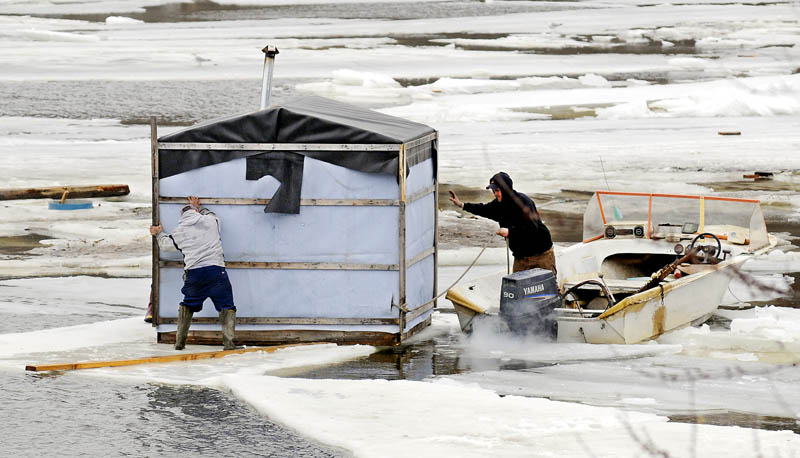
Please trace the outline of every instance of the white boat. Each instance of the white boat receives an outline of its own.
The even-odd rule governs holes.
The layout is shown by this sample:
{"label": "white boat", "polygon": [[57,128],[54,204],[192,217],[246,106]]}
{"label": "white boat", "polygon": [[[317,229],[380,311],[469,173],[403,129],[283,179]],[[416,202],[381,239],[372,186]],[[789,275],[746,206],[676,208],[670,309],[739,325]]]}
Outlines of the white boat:
{"label": "white boat", "polygon": [[[633,193],[598,191],[591,198],[584,214],[583,241],[557,252],[558,301],[551,300],[546,319],[555,323],[555,341],[615,344],[633,344],[656,338],[667,332],[690,325],[698,325],[707,320],[719,306],[731,280],[742,275],[739,268],[743,262],[774,247],[777,240],[768,233],[759,201],[722,197]],[[496,320],[500,309],[501,287],[505,271],[452,287],[446,296],[453,304],[463,331],[469,332],[480,325]]]}

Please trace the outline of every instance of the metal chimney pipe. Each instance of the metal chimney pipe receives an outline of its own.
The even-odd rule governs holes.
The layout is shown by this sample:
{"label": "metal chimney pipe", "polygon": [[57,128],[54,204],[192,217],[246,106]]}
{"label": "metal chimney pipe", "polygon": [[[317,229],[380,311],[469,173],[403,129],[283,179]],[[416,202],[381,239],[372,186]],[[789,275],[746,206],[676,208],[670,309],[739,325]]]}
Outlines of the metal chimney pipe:
{"label": "metal chimney pipe", "polygon": [[272,87],[272,76],[275,57],[279,52],[276,47],[267,45],[266,47],[261,50],[265,53],[264,69],[262,76],[262,88],[260,109],[264,109],[268,106]]}

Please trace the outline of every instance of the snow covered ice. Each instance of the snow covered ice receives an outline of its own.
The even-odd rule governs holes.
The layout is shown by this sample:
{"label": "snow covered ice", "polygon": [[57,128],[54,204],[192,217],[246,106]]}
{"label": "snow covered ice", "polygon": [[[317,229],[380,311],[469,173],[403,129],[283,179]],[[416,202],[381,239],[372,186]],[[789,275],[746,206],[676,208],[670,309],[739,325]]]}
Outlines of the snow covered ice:
{"label": "snow covered ice", "polygon": [[[761,199],[769,227],[793,228],[800,224],[800,195],[796,183],[800,160],[800,6],[795,0],[759,4],[716,1],[644,2],[634,0],[566,2],[370,1],[230,0],[187,4],[183,13],[164,1],[78,1],[0,0],[0,188],[113,183],[129,184],[130,196],[95,200],[93,210],[48,212],[45,200],[0,201],[0,378],[14,384],[26,364],[121,359],[173,353],[170,346],[155,344],[155,330],[142,322],[150,285],[150,115],[159,117],[159,136],[189,124],[258,108],[264,45],[279,47],[274,74],[276,101],[300,94],[316,94],[428,124],[440,131],[439,181],[482,189],[493,172],[508,170],[517,188],[534,196],[542,209],[579,214],[583,208],[563,191],[605,190],[720,195]],[[713,324],[673,332],[652,343],[631,346],[567,345],[513,340],[490,334],[462,338],[449,303],[441,298],[432,326],[410,344],[457,356],[456,370],[439,372],[433,366],[408,379],[305,377],[316,368],[342,367],[375,354],[376,347],[322,345],[232,356],[217,360],[74,371],[60,376],[88,384],[94,381],[208,387],[226,392],[297,434],[354,456],[510,457],[515,456],[796,456],[800,447],[800,368],[800,309],[778,291],[791,291],[800,262],[794,234],[782,233],[778,251],[748,263],[744,270],[771,286],[770,293],[732,286],[727,302],[763,302],[759,308],[720,311]],[[459,277],[479,251],[479,242],[440,253],[439,288],[444,289]],[[490,248],[467,279],[506,268],[505,249]],[[728,185],[755,171],[774,172],[772,184]],[[443,226],[473,224],[444,209],[439,218]],[[710,425],[723,413],[746,420]],[[32,452],[17,444],[8,449],[21,457]]]}

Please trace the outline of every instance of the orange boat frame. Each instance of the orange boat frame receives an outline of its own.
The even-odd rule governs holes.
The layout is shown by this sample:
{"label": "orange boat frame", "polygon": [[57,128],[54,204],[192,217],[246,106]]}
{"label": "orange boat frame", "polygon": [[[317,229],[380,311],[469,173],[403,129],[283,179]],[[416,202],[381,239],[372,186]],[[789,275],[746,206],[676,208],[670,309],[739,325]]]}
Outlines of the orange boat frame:
{"label": "orange boat frame", "polygon": [[[753,199],[746,199],[726,197],[669,194],[651,193],[622,192],[616,191],[597,191],[595,192],[603,224],[607,224],[607,222],[600,195],[632,196],[645,197],[649,197],[647,229],[645,238],[651,239],[652,208],[653,198],[656,197],[686,199],[696,199],[700,200],[700,232],[702,232],[704,217],[704,200],[738,202],[759,204],[760,211],[760,201]],[[601,239],[605,236],[602,234],[583,240],[583,243],[587,243]]]}

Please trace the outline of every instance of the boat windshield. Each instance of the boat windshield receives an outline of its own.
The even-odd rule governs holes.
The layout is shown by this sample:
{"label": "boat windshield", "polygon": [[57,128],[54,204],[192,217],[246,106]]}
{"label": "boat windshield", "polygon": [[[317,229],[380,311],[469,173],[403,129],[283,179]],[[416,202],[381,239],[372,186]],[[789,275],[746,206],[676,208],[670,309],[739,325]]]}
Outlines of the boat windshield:
{"label": "boat windshield", "polygon": [[[654,239],[665,238],[690,238],[705,232],[711,233],[728,242],[747,246],[752,250],[769,244],[767,230],[759,200],[704,196],[656,194],[597,191],[590,200],[584,215],[583,238],[586,243],[603,237],[612,238],[615,233]],[[609,225],[615,229],[609,230]]]}

